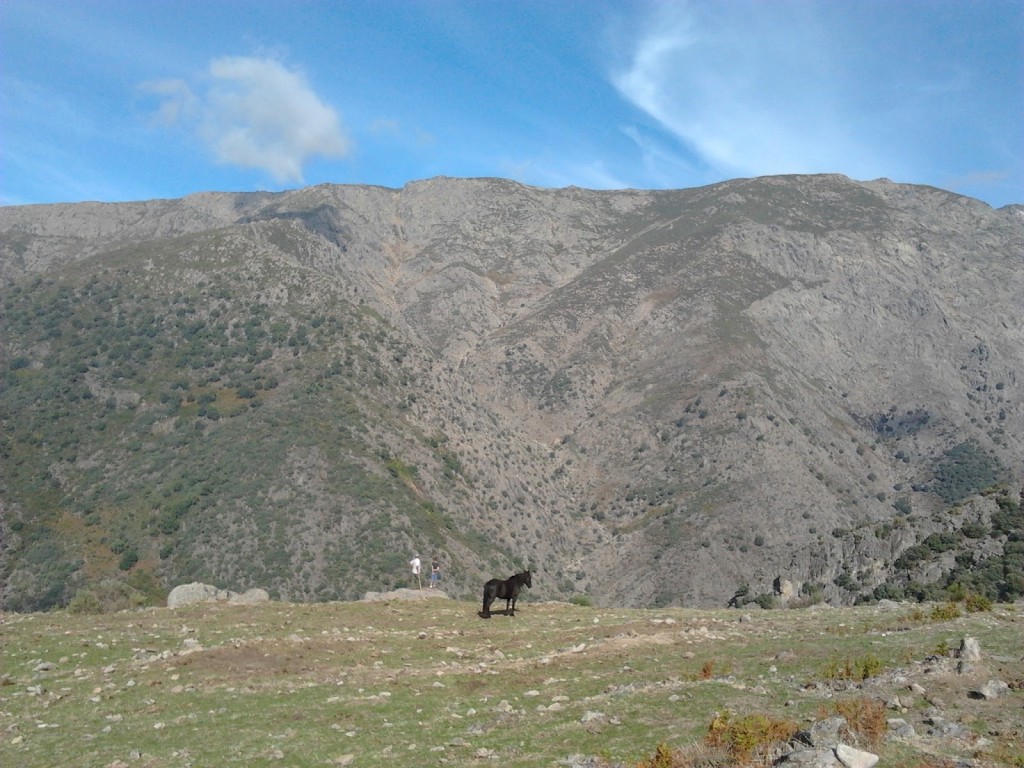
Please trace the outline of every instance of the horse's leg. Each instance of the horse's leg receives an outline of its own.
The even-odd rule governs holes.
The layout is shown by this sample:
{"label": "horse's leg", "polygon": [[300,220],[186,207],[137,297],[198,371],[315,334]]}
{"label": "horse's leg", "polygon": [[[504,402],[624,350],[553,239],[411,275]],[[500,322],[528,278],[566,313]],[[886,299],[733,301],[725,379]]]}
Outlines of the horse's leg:
{"label": "horse's leg", "polygon": [[509,614],[510,616],[514,616],[515,614],[516,596],[514,595],[511,600],[511,611]]}
{"label": "horse's leg", "polygon": [[493,596],[489,595],[489,591],[485,586],[483,593],[482,618],[490,618],[490,613],[489,608],[492,601],[493,603]]}

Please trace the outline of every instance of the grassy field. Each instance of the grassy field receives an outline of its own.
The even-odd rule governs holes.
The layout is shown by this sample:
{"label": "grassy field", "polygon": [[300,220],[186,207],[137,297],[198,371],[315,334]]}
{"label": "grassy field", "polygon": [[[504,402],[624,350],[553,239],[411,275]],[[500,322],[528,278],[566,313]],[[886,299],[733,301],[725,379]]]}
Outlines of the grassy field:
{"label": "grassy field", "polygon": [[[992,611],[945,618],[924,605],[776,611],[623,610],[524,601],[515,617],[478,618],[475,604],[435,598],[409,601],[233,606],[218,604],[90,616],[63,612],[5,615],[0,624],[0,765],[32,767],[423,765],[524,767],[566,765],[572,755],[596,756],[610,765],[649,761],[660,743],[678,750],[702,741],[717,713],[763,714],[804,727],[834,711],[836,703],[899,700],[906,713],[888,712],[913,722],[932,706],[970,730],[971,738],[932,740],[918,725],[919,739],[864,745],[883,757],[880,765],[944,766],[935,755],[974,755],[981,765],[1024,765],[1024,693],[1017,686],[1024,678],[1024,605],[996,606]],[[978,638],[984,658],[970,674],[956,675],[949,655],[965,635]],[[992,677],[1009,682],[1013,690],[996,702],[970,698],[969,690]]]}

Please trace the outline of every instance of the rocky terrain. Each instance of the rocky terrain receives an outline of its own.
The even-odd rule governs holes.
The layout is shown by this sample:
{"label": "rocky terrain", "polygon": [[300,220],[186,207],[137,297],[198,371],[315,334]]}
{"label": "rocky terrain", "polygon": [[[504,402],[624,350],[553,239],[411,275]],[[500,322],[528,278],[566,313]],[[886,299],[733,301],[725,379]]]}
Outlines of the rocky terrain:
{"label": "rocky terrain", "polygon": [[777,611],[593,608],[525,599],[514,617],[477,618],[477,605],[438,597],[411,601],[397,595],[384,600],[308,604],[215,602],[96,615],[64,611],[0,616],[0,760],[6,765],[45,768],[59,764],[125,768],[249,765],[369,766],[412,762],[418,765],[593,768],[682,768],[773,765],[834,767],[989,768],[1022,764],[1024,661],[1021,656],[1022,603],[967,614],[946,604],[897,604]]}
{"label": "rocky terrain", "polygon": [[83,589],[112,579],[145,596],[194,579],[241,592],[256,586],[289,600],[339,599],[407,585],[406,560],[439,556],[449,593],[474,595],[483,579],[531,566],[541,597],[583,596],[606,605],[724,605],[731,597],[842,602],[957,580],[1000,600],[1024,594],[1018,501],[1024,467],[1024,206],[992,207],[942,190],[829,175],[742,179],[699,189],[663,191],[544,190],[495,179],[431,179],[395,189],[327,185],[277,194],[199,194],[181,200],[4,208],[0,214],[0,543],[0,595],[8,609],[27,610],[65,604]]}

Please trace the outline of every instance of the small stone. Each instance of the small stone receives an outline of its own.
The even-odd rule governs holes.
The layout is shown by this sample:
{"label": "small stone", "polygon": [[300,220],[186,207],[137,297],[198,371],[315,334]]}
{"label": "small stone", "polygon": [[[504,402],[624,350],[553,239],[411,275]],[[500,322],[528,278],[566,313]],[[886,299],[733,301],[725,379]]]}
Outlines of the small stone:
{"label": "small stone", "polygon": [[834,752],[830,749],[799,749],[791,752],[780,759],[778,764],[795,768],[832,768],[838,765]]}
{"label": "small stone", "polygon": [[890,718],[887,721],[889,731],[892,737],[902,739],[912,739],[916,737],[916,733],[913,727],[902,718]]}
{"label": "small stone", "polygon": [[879,756],[874,754],[857,749],[844,744],[838,744],[835,748],[835,753],[840,763],[847,768],[872,768],[879,762]]}
{"label": "small stone", "polygon": [[57,665],[51,662],[42,662],[37,664],[33,671],[39,672],[52,671],[57,669]]}

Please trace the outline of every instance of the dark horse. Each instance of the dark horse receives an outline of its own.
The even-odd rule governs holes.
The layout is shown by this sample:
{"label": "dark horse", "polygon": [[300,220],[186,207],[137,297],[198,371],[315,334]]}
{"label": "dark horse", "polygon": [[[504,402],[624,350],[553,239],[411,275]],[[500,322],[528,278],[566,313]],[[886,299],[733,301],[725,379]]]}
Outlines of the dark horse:
{"label": "dark horse", "polygon": [[532,587],[531,572],[528,570],[517,574],[505,580],[493,579],[485,583],[483,590],[483,603],[481,617],[490,618],[490,607],[495,599],[506,599],[506,605],[505,613],[509,616],[515,616],[515,607],[517,598],[523,586]]}

